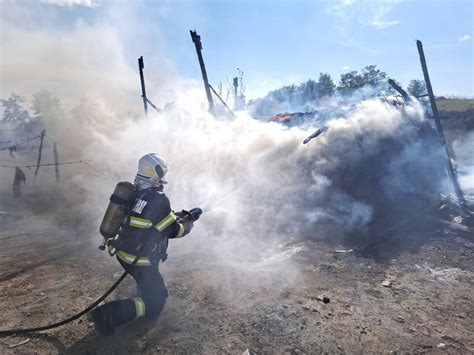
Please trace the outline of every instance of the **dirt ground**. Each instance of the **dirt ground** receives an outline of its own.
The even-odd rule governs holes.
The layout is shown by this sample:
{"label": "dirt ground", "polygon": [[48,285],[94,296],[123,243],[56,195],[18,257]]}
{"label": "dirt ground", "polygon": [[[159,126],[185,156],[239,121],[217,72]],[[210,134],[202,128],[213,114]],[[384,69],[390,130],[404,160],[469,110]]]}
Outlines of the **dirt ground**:
{"label": "dirt ground", "polygon": [[[421,230],[409,225],[398,231],[398,236],[383,239],[371,248],[360,251],[353,245],[336,244],[310,237],[284,243],[275,255],[250,265],[221,264],[206,252],[205,242],[200,249],[186,247],[186,239],[171,242],[168,260],[160,267],[170,294],[160,318],[155,321],[140,321],[120,329],[113,336],[105,338],[97,335],[85,317],[59,328],[46,332],[0,338],[0,354],[59,353],[63,354],[196,353],[262,354],[335,353],[438,353],[463,354],[474,353],[474,277],[474,232],[442,228],[432,221],[425,221],[430,226]],[[43,325],[62,320],[83,309],[109,288],[123,272],[116,261],[97,249],[100,240],[97,225],[67,209],[42,208],[43,195],[29,201],[30,209],[14,201],[10,192],[0,196],[0,240],[2,244],[0,251],[0,329],[22,328]],[[127,279],[109,298],[116,299],[133,296],[136,289],[131,279]],[[292,275],[292,270],[282,270],[282,265],[294,265],[298,275]],[[329,303],[322,303],[323,296],[329,298]]]}
{"label": "dirt ground", "polygon": [[[459,234],[437,230],[415,245],[405,241],[403,249],[395,246],[389,257],[379,258],[354,252],[343,252],[329,243],[301,241],[285,245],[282,250],[292,250],[290,259],[299,269],[298,282],[291,284],[282,279],[281,285],[267,284],[265,275],[272,272],[272,266],[260,269],[261,281],[247,285],[240,269],[227,265],[219,265],[199,250],[189,250],[175,253],[171,247],[169,258],[161,268],[171,295],[158,321],[141,321],[122,328],[111,337],[99,337],[85,318],[48,332],[0,338],[0,354],[54,353],[119,354],[140,353],[227,353],[231,354],[254,353],[440,353],[461,354],[474,353],[474,260],[474,239],[471,232]],[[59,214],[48,212],[41,214],[1,214],[0,293],[1,329],[29,327],[61,320],[84,308],[103,293],[122,274],[118,263],[98,250],[91,240],[99,235],[78,216]],[[128,278],[110,298],[119,298],[134,295],[134,285]],[[225,273],[228,283],[216,282]],[[329,303],[321,302],[322,295],[329,298]],[[390,281],[390,287],[382,285],[383,281]],[[72,235],[69,231],[71,225],[75,225]],[[411,237],[407,228],[407,241]]]}

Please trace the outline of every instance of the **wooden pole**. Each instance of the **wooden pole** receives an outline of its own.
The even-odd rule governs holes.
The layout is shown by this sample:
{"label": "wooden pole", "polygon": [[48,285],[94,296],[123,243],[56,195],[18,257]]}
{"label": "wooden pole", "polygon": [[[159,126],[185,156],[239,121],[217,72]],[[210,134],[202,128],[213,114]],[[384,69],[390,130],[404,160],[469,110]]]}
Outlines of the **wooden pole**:
{"label": "wooden pole", "polygon": [[154,109],[155,109],[156,112],[161,113],[163,110],[154,105],[151,101],[151,99],[150,101],[147,97],[147,103]]}
{"label": "wooden pole", "polygon": [[55,170],[56,180],[58,183],[60,179],[59,168],[59,162],[58,157],[57,146],[56,142],[53,142],[54,156],[55,166]]}
{"label": "wooden pole", "polygon": [[390,79],[389,78],[388,82],[403,98],[405,101],[409,101],[409,96],[406,91],[397,84],[394,80]]}
{"label": "wooden pole", "polygon": [[38,156],[36,168],[34,176],[34,178],[35,180],[38,173],[40,165],[42,153],[43,142],[45,134],[45,130],[42,130],[41,132],[40,139],[40,143]]}
{"label": "wooden pole", "polygon": [[234,118],[235,116],[234,112],[230,109],[224,100],[222,99],[211,85],[209,85],[209,87],[214,93],[225,107],[231,114]]}
{"label": "wooden pole", "polygon": [[209,104],[209,112],[214,115],[214,107],[213,98],[210,89],[209,83],[205,66],[204,61],[202,55],[202,45],[200,36],[198,35],[196,31],[190,31],[190,32],[192,40],[195,45],[196,50],[202,74],[206,93]]}
{"label": "wooden pole", "polygon": [[234,109],[237,110],[238,110],[238,77],[234,77],[236,78],[233,78],[234,96]]}
{"label": "wooden pole", "polygon": [[448,175],[451,181],[456,195],[459,202],[464,206],[466,205],[466,201],[463,194],[453,168],[442,125],[440,120],[436,102],[431,83],[428,71],[422,43],[421,41],[417,40],[416,42],[421,64],[422,69],[431,106],[435,123],[441,142],[445,149],[447,156],[446,167]]}
{"label": "wooden pole", "polygon": [[146,118],[148,114],[148,100],[146,94],[145,82],[143,68],[144,70],[144,65],[143,56],[142,56],[138,58],[138,63],[140,76],[141,86],[142,96],[145,114]]}

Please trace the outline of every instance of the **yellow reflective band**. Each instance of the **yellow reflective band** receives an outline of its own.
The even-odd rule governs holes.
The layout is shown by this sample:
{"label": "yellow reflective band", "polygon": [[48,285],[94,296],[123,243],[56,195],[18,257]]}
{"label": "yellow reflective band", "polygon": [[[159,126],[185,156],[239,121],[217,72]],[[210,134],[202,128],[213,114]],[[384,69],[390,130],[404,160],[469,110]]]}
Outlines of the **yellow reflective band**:
{"label": "yellow reflective band", "polygon": [[135,302],[136,316],[135,320],[136,319],[143,317],[145,314],[145,304],[142,298],[140,297],[135,297],[137,298],[133,298],[134,304]]}
{"label": "yellow reflective band", "polygon": [[157,224],[155,226],[156,229],[160,232],[167,228],[169,226],[176,221],[176,217],[173,212],[172,210],[166,217]]}
{"label": "yellow reflective band", "polygon": [[183,224],[179,223],[178,222],[179,228],[179,229],[178,233],[175,238],[181,238],[183,236],[185,229]]}
{"label": "yellow reflective band", "polygon": [[137,228],[141,228],[145,229],[149,228],[153,225],[151,221],[147,219],[144,219],[136,217],[130,216],[130,226]]}
{"label": "yellow reflective band", "polygon": [[[132,264],[135,260],[136,256],[130,254],[120,250],[117,253],[117,257],[123,261],[128,264]],[[141,257],[137,262],[135,265],[140,266],[151,266],[151,263],[148,257]]]}

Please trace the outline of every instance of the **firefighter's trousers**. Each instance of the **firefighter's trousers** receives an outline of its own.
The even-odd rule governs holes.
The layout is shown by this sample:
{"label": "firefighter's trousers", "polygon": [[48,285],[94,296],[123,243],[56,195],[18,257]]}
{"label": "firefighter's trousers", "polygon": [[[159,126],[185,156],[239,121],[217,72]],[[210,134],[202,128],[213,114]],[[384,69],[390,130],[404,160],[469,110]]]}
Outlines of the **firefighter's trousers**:
{"label": "firefighter's trousers", "polygon": [[150,319],[158,317],[162,310],[168,296],[168,292],[158,268],[158,265],[144,266],[131,266],[119,259],[121,264],[135,280],[137,285],[137,297],[129,299],[114,301],[105,304],[98,309],[99,312],[106,312],[113,328],[136,319],[144,317]]}

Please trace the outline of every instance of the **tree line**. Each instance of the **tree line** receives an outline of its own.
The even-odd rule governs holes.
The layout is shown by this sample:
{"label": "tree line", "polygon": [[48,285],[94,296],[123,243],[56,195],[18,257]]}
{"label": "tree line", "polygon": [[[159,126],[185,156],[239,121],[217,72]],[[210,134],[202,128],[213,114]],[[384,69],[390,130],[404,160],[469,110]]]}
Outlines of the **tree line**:
{"label": "tree line", "polygon": [[[31,106],[27,109],[27,101],[25,97],[13,93],[6,99],[0,99],[0,103],[3,108],[2,116],[0,122],[9,122],[15,124],[17,127],[26,125],[35,126],[45,126],[48,121],[53,121],[64,118],[66,114],[62,107],[60,99],[47,90],[42,90],[32,95]],[[70,110],[69,114],[73,120],[80,120],[85,111],[90,115],[90,109],[94,104],[87,99],[80,99],[79,103]]]}
{"label": "tree line", "polygon": [[[292,85],[284,86],[270,92],[263,98],[250,101],[249,105],[256,116],[265,116],[273,106],[275,109],[289,107],[302,110],[311,109],[311,105],[317,104],[322,99],[336,95],[343,97],[350,97],[357,93],[361,93],[364,98],[368,98],[372,96],[389,95],[397,94],[394,90],[388,83],[388,75],[374,65],[370,65],[363,68],[359,71],[356,70],[341,74],[337,86],[329,73],[320,73],[318,80],[310,79],[298,85]],[[410,94],[416,97],[426,94],[426,87],[423,80],[414,79],[409,82],[407,90]]]}
{"label": "tree line", "polygon": [[[298,85],[290,85],[271,91],[263,98],[250,101],[248,106],[253,114],[258,117],[275,114],[290,110],[311,110],[311,105],[316,105],[322,99],[336,95],[343,97],[350,97],[362,90],[365,97],[384,95],[392,95],[396,93],[387,82],[388,75],[373,65],[369,65],[358,71],[352,71],[341,74],[337,86],[329,73],[320,73],[318,80],[310,79]],[[0,100],[3,109],[2,122],[15,122],[15,123],[27,126],[37,125],[52,115],[62,114],[60,99],[56,97],[46,90],[42,90],[32,95],[31,114],[26,107],[26,98],[12,93],[9,98]],[[410,80],[407,90],[411,95],[417,97],[426,94],[426,87],[423,80]]]}
{"label": "tree line", "polygon": [[36,121],[40,121],[46,118],[45,115],[49,113],[61,111],[61,104],[60,99],[54,96],[50,92],[43,90],[32,95],[32,102],[31,109],[32,113],[25,107],[26,103],[26,98],[16,94],[12,93],[9,98],[0,100],[3,110],[2,121],[7,122],[12,122],[20,124],[23,123],[30,123]]}

